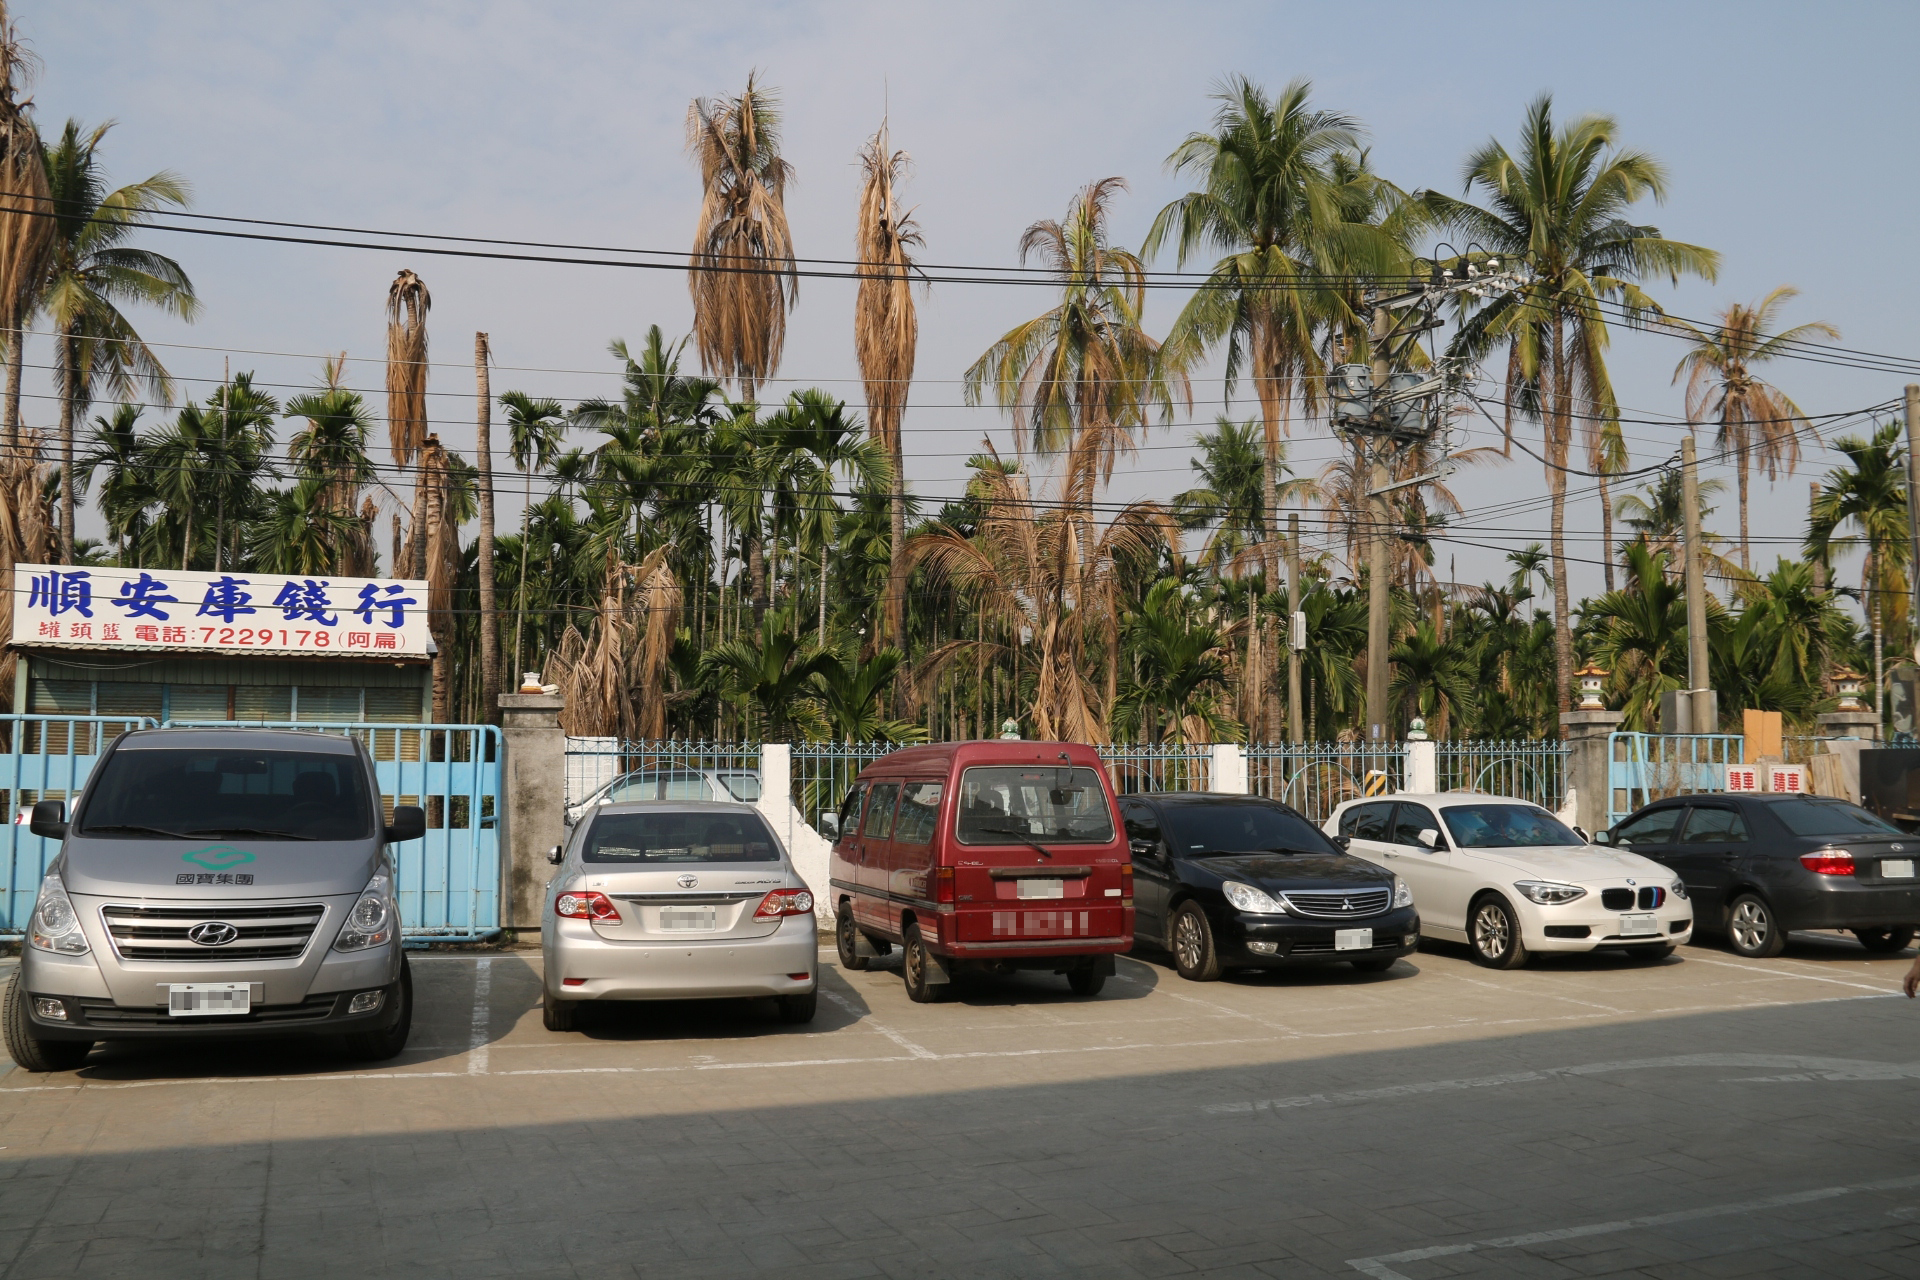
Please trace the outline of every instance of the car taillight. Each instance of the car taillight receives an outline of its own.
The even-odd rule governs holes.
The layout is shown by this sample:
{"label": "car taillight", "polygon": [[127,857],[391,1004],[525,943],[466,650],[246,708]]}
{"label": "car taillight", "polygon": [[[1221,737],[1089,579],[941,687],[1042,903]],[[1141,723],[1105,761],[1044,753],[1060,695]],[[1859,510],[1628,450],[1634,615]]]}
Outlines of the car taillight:
{"label": "car taillight", "polygon": [[1134,868],[1130,862],[1122,864],[1120,868],[1122,880],[1121,884],[1123,905],[1132,905],[1134,886]]}
{"label": "car taillight", "polygon": [[617,922],[621,919],[614,905],[603,893],[596,891],[569,891],[557,896],[555,906],[556,914],[562,917]]}
{"label": "car taillight", "polygon": [[940,903],[955,903],[955,869],[950,866],[941,866],[935,870],[935,900]]}
{"label": "car taillight", "polygon": [[1855,865],[1852,853],[1844,850],[1825,850],[1801,856],[1800,860],[1807,869],[1817,874],[1840,876],[1851,876],[1855,874]]}
{"label": "car taillight", "polygon": [[811,893],[805,889],[781,889],[768,892],[754,912],[755,918],[767,919],[785,916],[810,914],[815,907]]}

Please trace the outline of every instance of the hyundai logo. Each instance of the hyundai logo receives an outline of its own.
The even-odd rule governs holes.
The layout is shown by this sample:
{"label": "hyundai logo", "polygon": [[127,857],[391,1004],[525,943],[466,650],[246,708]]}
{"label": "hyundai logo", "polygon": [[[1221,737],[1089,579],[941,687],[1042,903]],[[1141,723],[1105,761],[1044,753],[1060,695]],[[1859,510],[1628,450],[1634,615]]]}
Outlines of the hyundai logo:
{"label": "hyundai logo", "polygon": [[698,886],[698,877],[693,874],[689,873],[679,876],[676,882],[680,888],[687,889],[692,889]]}
{"label": "hyundai logo", "polygon": [[239,938],[239,929],[228,923],[216,921],[209,921],[193,925],[187,932],[187,939],[199,945],[213,947],[225,945]]}

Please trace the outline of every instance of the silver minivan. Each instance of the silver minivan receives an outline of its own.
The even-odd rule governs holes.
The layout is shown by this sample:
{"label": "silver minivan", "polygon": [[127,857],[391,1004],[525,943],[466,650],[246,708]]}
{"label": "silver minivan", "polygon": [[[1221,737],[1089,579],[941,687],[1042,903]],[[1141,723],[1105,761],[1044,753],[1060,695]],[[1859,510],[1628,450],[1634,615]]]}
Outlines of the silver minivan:
{"label": "silver minivan", "polygon": [[424,811],[401,805],[382,823],[375,769],[362,744],[350,738],[308,732],[234,728],[147,730],[126,734],[110,744],[68,816],[61,801],[42,801],[32,812],[33,833],[63,842],[39,887],[20,961],[0,1009],[8,1054],[30,1072],[79,1067],[94,1042],[169,1037],[325,1035],[338,1038],[353,1057],[389,1059],[404,1049],[412,1018],[412,996],[388,846],[423,835]]}

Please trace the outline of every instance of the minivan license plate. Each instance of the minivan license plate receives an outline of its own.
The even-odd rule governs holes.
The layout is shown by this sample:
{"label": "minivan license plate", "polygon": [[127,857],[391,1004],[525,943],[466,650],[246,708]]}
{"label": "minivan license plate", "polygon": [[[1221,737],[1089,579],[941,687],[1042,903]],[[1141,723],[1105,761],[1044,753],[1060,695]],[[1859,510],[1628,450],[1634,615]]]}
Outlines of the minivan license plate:
{"label": "minivan license plate", "polygon": [[1016,882],[1016,897],[1023,899],[1059,899],[1064,897],[1064,881],[1057,879],[1021,879]]}
{"label": "minivan license plate", "polygon": [[1621,935],[1626,937],[1656,935],[1659,931],[1657,919],[1654,914],[1641,914],[1639,915],[1622,915],[1621,920]]}
{"label": "minivan license plate", "polygon": [[1900,860],[1882,860],[1880,866],[1882,879],[1912,879],[1915,875],[1915,862],[1909,858]]}
{"label": "minivan license plate", "polygon": [[659,914],[660,926],[663,931],[713,931],[717,926],[717,914],[715,906],[662,907]]}
{"label": "minivan license plate", "polygon": [[169,984],[169,1015],[177,1016],[244,1015],[250,1012],[250,983],[197,983],[193,984]]}
{"label": "minivan license plate", "polygon": [[1335,950],[1371,949],[1373,945],[1373,930],[1369,928],[1335,930],[1334,939]]}

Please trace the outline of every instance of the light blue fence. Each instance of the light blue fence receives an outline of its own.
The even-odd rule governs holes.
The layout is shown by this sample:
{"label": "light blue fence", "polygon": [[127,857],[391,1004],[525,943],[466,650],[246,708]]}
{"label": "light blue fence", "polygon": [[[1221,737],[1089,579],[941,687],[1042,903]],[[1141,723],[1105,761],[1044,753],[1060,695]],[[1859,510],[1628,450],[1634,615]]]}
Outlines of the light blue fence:
{"label": "light blue fence", "polygon": [[[385,816],[397,805],[417,805],[427,812],[425,838],[393,847],[404,936],[423,939],[462,940],[482,938],[498,932],[501,876],[499,842],[501,736],[495,727],[480,725],[391,725],[360,722],[289,722],[250,726],[349,735],[363,742],[373,758]],[[0,715],[0,786],[16,822],[9,827],[4,900],[0,900],[0,938],[20,938],[44,870],[58,850],[53,843],[31,835],[22,822],[33,801],[70,798],[82,788],[105,743],[129,729],[154,727],[154,722],[136,717],[79,717]],[[236,727],[229,721],[172,722],[167,727]]]}
{"label": "light blue fence", "polygon": [[1739,735],[1675,735],[1617,731],[1609,736],[1609,762],[1608,821],[1609,827],[1650,802],[1671,796],[1725,790],[1727,765],[1744,763],[1744,738]]}

